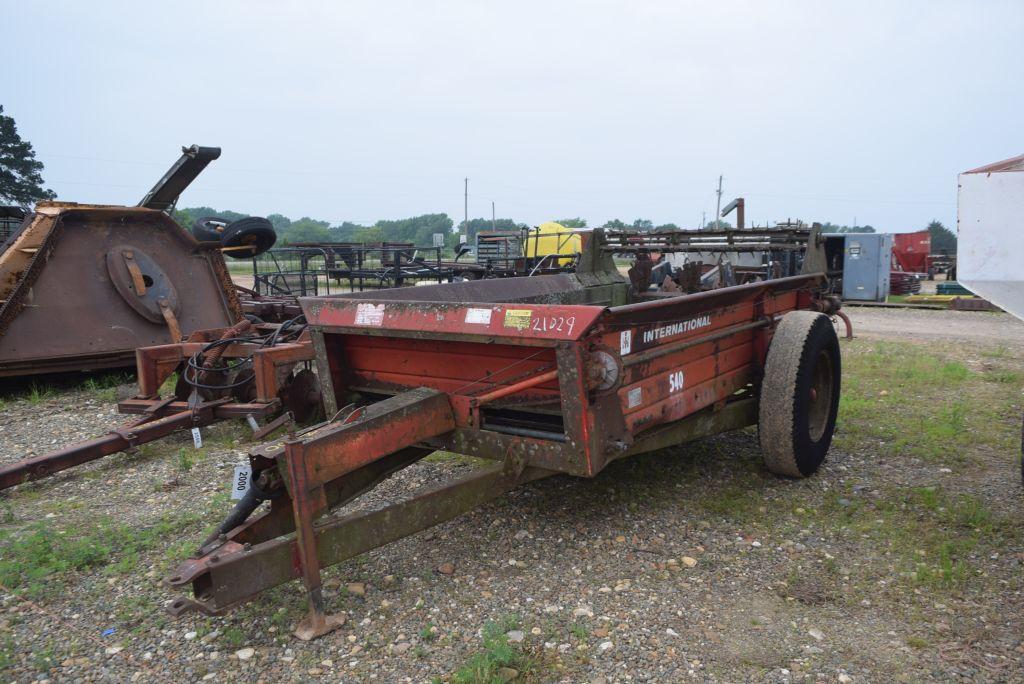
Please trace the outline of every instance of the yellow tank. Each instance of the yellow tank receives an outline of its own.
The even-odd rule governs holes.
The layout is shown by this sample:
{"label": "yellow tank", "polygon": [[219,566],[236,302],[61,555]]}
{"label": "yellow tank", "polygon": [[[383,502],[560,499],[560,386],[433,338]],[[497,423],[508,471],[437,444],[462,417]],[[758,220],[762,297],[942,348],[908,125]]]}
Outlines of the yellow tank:
{"label": "yellow tank", "polygon": [[[543,257],[550,254],[569,255],[581,253],[582,247],[582,241],[581,236],[570,229],[556,222],[546,222],[535,228],[530,229],[524,247],[525,257]],[[572,259],[568,257],[558,259],[559,266],[571,263]]]}

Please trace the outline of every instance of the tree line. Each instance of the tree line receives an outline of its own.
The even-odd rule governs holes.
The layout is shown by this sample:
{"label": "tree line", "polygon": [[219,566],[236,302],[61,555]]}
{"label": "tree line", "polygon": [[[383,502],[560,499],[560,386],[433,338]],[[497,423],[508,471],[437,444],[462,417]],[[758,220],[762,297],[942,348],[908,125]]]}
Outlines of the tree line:
{"label": "tree line", "polygon": [[[417,246],[433,246],[433,234],[445,235],[445,247],[454,248],[460,236],[466,236],[467,242],[472,243],[478,232],[494,230],[514,232],[531,227],[527,224],[510,218],[487,219],[476,218],[456,224],[446,213],[435,213],[394,220],[380,220],[371,225],[363,225],[347,221],[332,226],[331,222],[306,216],[293,220],[276,212],[265,217],[273,224],[282,245],[313,242],[354,242],[365,243],[396,242],[411,243]],[[239,212],[202,206],[177,209],[172,214],[183,227],[190,228],[195,221],[203,217],[214,216],[233,221],[248,216]],[[637,219],[628,223],[616,218],[604,222],[599,227],[611,230],[664,231],[681,229],[676,223],[657,224],[647,219]],[[932,246],[935,251],[956,251],[956,236],[938,221],[933,219],[927,227],[932,237]],[[822,233],[875,233],[876,229],[870,225],[849,225],[826,222],[822,224]],[[556,222],[570,229],[588,228],[588,222],[581,217],[560,218]],[[729,221],[721,220],[717,225],[721,229],[729,229],[733,227]],[[715,229],[716,223],[712,220],[706,223],[705,229]]]}

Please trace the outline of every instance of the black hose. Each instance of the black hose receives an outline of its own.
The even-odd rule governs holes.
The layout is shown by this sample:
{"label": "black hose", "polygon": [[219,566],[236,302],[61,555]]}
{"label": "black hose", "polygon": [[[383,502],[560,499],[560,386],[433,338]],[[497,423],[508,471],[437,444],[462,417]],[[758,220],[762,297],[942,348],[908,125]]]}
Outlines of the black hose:
{"label": "black hose", "polygon": [[300,315],[284,322],[270,334],[263,337],[235,337],[216,340],[207,344],[198,352],[187,360],[182,377],[187,384],[197,389],[214,390],[228,390],[238,388],[252,381],[255,376],[254,372],[230,384],[207,384],[199,381],[200,373],[220,373],[224,375],[242,369],[251,364],[253,355],[230,360],[221,367],[205,367],[202,362],[203,357],[212,350],[235,343],[252,343],[259,342],[263,349],[298,338],[307,326],[304,315]]}
{"label": "black hose", "polygon": [[282,492],[281,490],[267,492],[260,488],[255,477],[250,481],[250,485],[243,498],[238,501],[230,513],[204,541],[202,545],[204,547],[215,541],[223,534],[227,533],[244,523],[262,502],[279,496]]}

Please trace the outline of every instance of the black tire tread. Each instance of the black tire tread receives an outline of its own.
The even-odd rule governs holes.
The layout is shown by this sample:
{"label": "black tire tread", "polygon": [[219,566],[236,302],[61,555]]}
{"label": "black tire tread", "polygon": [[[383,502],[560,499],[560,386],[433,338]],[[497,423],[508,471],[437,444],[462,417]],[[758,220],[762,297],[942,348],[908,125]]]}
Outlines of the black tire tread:
{"label": "black tire tread", "polygon": [[[823,314],[811,311],[794,311],[786,314],[777,327],[768,350],[759,406],[759,439],[766,467],[774,473],[795,478],[807,477],[817,469],[817,464],[801,469],[794,437],[795,429],[795,405],[800,370],[808,361],[809,346],[815,335],[831,335],[838,349],[838,339],[831,321]],[[831,442],[831,428],[823,438]],[[833,388],[838,402],[839,385]],[[837,355],[833,362],[838,365],[840,361]]]}

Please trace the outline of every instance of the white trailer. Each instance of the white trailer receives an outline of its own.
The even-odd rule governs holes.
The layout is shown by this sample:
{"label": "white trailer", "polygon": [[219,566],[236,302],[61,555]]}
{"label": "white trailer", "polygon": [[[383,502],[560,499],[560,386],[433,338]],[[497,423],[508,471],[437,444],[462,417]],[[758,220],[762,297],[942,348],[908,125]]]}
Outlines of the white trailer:
{"label": "white trailer", "polygon": [[1024,320],[1024,185],[1024,155],[1022,155],[959,174],[957,271],[958,281],[966,288],[1019,318]]}

